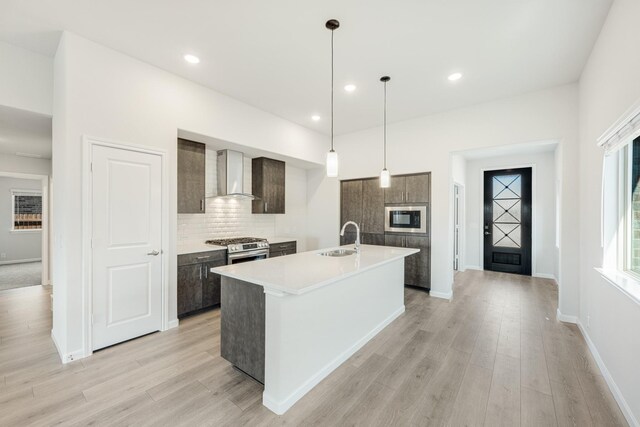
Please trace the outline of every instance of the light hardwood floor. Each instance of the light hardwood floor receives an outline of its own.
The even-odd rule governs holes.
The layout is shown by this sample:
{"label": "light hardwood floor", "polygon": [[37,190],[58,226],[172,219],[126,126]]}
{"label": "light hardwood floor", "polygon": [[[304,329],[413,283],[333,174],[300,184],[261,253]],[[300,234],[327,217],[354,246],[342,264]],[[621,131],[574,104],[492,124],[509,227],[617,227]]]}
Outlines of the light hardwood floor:
{"label": "light hardwood floor", "polygon": [[261,405],[262,386],[238,372],[219,356],[219,310],[184,319],[176,329],[150,335],[98,352],[94,356],[62,366],[50,337],[49,289],[39,287],[0,292],[0,426],[35,425],[306,425],[373,425],[598,426],[627,425],[576,326],[555,321],[557,290],[551,281],[511,275],[470,271],[456,275],[454,302],[431,298],[422,292],[406,289],[406,312],[295,405],[285,416],[276,416]]}

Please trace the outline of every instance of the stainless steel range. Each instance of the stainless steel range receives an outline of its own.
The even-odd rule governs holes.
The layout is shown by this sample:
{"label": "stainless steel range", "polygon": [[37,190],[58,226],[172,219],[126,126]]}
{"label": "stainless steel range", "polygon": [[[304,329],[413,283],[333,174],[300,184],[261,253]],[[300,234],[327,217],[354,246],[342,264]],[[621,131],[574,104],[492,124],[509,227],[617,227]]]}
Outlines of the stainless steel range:
{"label": "stainless steel range", "polygon": [[204,243],[219,246],[227,246],[227,264],[234,264],[268,258],[269,254],[269,244],[266,239],[247,237],[236,237],[238,238],[216,239],[209,240]]}

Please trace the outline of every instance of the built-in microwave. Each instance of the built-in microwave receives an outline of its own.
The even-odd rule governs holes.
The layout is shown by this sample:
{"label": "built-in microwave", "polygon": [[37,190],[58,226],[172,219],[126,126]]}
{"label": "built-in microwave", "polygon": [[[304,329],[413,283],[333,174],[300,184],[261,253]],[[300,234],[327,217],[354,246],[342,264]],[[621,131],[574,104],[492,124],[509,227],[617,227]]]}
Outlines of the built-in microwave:
{"label": "built-in microwave", "polygon": [[414,233],[426,233],[427,221],[427,206],[385,206],[385,232]]}

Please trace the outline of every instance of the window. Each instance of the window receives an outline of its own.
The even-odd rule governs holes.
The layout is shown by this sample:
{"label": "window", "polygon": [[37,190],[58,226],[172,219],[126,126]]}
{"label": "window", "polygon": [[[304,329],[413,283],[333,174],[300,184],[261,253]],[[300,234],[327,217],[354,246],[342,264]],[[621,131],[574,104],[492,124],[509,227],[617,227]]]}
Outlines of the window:
{"label": "window", "polygon": [[624,210],[627,212],[627,232],[625,233],[627,241],[626,245],[626,264],[625,269],[633,273],[640,275],[640,137],[634,140],[628,147],[626,156],[628,161],[627,174],[628,182],[626,186],[627,190],[627,209]]}
{"label": "window", "polygon": [[12,200],[12,219],[12,231],[37,230],[42,230],[42,197],[41,193],[37,191],[21,190],[11,190]]}

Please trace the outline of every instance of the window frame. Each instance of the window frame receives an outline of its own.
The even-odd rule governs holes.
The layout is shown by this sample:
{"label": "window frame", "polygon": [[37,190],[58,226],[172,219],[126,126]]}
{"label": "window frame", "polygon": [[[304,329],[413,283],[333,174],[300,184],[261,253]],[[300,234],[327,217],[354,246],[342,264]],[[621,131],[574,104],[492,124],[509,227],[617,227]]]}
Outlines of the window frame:
{"label": "window frame", "polygon": [[[10,189],[11,197],[11,224],[10,233],[29,233],[42,232],[42,222],[40,228],[26,229],[15,229],[15,197],[24,195],[39,196],[42,198],[42,191],[34,189]],[[40,215],[43,215],[42,211]]]}

